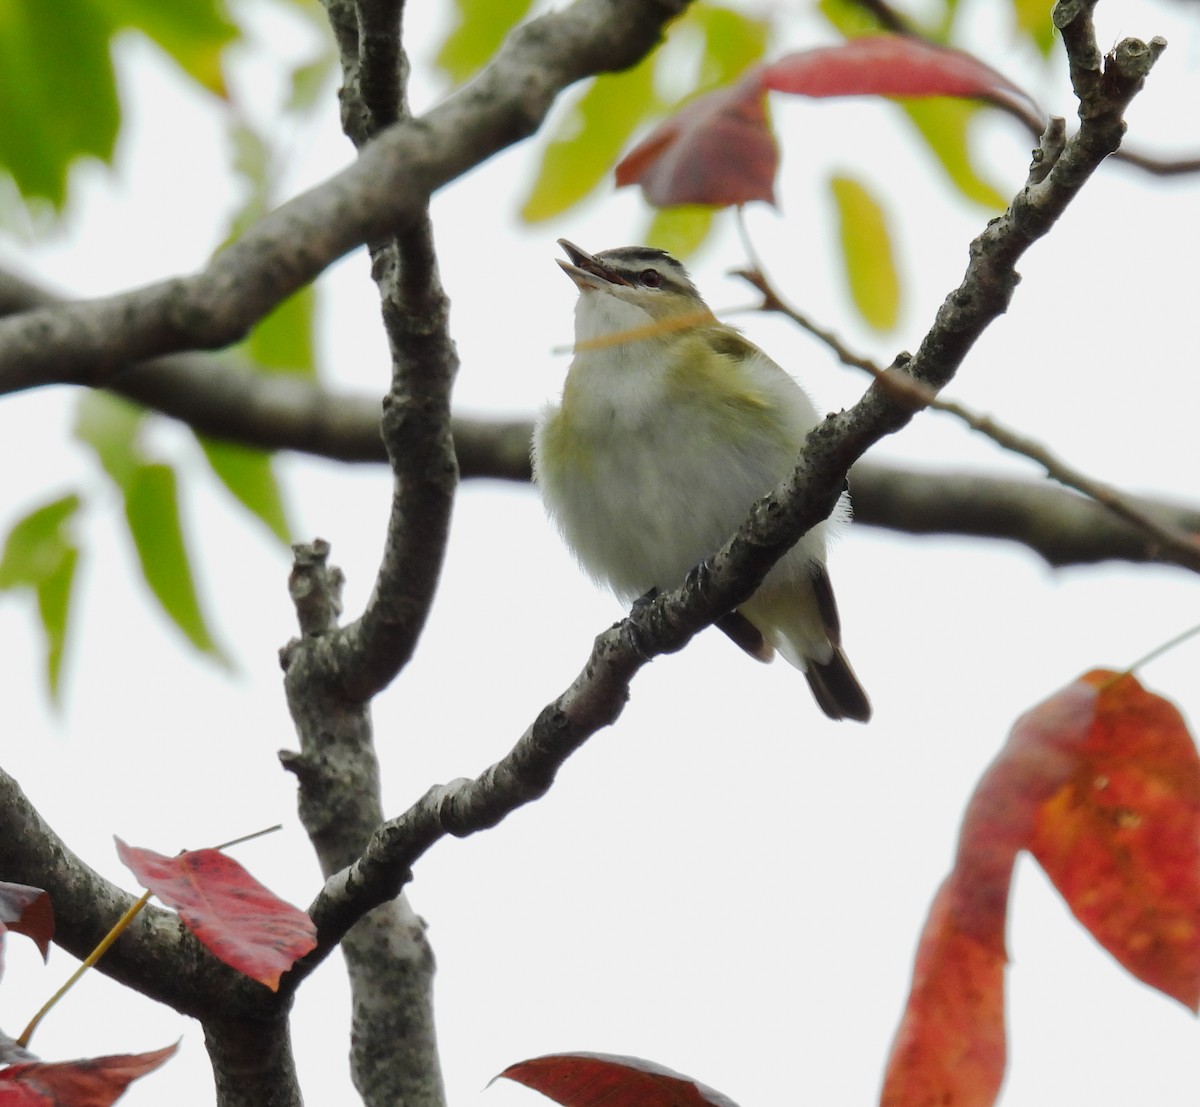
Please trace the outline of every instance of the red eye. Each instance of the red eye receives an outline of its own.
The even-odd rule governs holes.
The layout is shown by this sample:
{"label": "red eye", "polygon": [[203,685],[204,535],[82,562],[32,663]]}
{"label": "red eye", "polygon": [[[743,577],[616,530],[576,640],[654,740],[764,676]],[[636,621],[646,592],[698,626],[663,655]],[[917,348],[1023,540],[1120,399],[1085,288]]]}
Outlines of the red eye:
{"label": "red eye", "polygon": [[639,280],[642,285],[649,288],[657,288],[661,286],[662,282],[662,278],[660,273],[653,269],[645,269],[639,276]]}

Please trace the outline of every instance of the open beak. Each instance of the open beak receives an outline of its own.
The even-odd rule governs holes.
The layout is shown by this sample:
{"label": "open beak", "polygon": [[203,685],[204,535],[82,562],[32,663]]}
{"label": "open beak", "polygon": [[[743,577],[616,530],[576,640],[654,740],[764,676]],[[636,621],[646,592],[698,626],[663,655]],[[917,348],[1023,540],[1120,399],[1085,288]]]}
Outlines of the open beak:
{"label": "open beak", "polygon": [[558,259],[558,263],[566,274],[571,278],[581,291],[612,285],[630,286],[631,283],[610,267],[569,241],[561,238],[557,241],[567,254],[571,261]]}

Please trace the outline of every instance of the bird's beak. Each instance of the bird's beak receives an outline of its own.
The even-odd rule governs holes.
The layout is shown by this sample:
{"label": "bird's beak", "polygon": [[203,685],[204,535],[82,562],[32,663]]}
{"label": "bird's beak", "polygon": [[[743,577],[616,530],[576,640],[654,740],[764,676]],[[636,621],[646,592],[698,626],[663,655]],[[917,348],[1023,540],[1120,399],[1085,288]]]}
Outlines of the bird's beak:
{"label": "bird's beak", "polygon": [[558,263],[566,274],[571,278],[581,291],[612,285],[630,286],[630,282],[613,269],[566,239],[559,238],[558,243],[570,258],[569,262],[558,259]]}

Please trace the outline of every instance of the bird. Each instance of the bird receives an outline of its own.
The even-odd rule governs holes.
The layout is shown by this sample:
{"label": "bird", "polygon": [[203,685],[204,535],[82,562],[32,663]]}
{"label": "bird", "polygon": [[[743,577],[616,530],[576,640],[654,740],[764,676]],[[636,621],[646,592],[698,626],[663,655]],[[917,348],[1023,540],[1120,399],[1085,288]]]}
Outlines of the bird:
{"label": "bird", "polygon": [[[793,378],[736,329],[719,321],[703,300],[683,265],[664,250],[643,246],[620,247],[590,254],[566,239],[557,240],[569,260],[555,259],[577,288],[574,353],[559,400],[547,403],[535,425],[532,448],[533,473],[550,519],[585,572],[627,604],[676,587],[736,532],[756,502],[792,472],[807,434],[821,418],[813,402]],[[850,521],[849,498],[844,492],[831,516],[807,532],[769,572],[753,596],[715,624],[749,655],[768,662],[777,652],[804,674],[818,706],[830,719],[870,720],[871,704],[843,650],[837,605],[825,563],[827,540]]]}

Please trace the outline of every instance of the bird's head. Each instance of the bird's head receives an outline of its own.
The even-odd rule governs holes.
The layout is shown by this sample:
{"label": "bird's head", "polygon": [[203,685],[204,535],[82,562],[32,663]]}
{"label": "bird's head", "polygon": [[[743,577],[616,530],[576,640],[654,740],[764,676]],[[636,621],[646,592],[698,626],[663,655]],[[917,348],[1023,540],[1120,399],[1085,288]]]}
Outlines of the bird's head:
{"label": "bird's head", "polygon": [[558,239],[570,260],[557,262],[580,290],[577,314],[580,329],[592,337],[638,325],[638,311],[649,317],[640,321],[644,324],[662,324],[665,333],[715,321],[681,263],[665,251],[643,246],[618,247],[591,255],[566,239]]}

